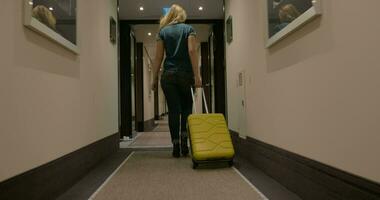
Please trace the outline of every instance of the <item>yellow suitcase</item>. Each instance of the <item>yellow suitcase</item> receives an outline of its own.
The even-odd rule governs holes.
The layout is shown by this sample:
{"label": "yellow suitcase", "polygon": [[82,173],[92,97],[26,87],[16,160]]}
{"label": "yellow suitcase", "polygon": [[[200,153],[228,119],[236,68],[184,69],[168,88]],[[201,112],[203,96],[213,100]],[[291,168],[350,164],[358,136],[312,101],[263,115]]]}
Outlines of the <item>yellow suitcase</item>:
{"label": "yellow suitcase", "polygon": [[[232,167],[234,154],[235,154],[230,134],[224,116],[221,114],[210,113],[212,114],[192,114],[188,117],[188,128],[193,164],[193,168],[196,168],[199,164],[213,162],[227,162]],[[204,102],[206,102],[205,100],[204,91],[202,91]],[[207,113],[208,113],[207,105],[205,105]],[[193,103],[194,101],[194,94],[193,96]]]}

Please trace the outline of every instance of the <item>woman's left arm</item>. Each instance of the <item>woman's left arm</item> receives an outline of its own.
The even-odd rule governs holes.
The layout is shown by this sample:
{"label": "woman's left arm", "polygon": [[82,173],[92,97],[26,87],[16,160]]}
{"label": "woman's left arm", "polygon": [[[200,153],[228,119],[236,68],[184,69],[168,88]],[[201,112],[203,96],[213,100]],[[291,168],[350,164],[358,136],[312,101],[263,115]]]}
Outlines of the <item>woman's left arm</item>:
{"label": "woman's left arm", "polygon": [[153,65],[153,77],[152,90],[154,90],[154,92],[157,88],[158,82],[158,77],[159,69],[160,69],[164,54],[164,44],[162,40],[158,40],[156,44],[156,54],[155,59]]}

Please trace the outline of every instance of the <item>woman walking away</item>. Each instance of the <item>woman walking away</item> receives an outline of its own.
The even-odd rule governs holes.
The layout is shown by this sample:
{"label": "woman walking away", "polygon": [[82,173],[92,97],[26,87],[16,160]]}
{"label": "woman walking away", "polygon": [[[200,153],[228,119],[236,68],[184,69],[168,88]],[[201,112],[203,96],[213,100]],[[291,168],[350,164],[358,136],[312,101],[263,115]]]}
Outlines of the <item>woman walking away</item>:
{"label": "woman walking away", "polygon": [[173,4],[167,14],[160,20],[160,30],[157,36],[156,53],[155,61],[153,67],[153,82],[152,89],[155,90],[157,89],[158,74],[163,58],[165,51],[166,55],[163,67],[163,72],[161,76],[161,86],[167,101],[169,112],[169,125],[172,143],[173,143],[173,157],[180,157],[180,153],[184,156],[188,155],[187,133],[186,126],[188,117],[192,111],[192,105],[191,88],[193,84],[196,87],[202,87],[201,78],[198,66],[198,56],[196,44],[196,34],[192,27],[184,23],[186,19],[186,13],[184,9],[178,5]]}

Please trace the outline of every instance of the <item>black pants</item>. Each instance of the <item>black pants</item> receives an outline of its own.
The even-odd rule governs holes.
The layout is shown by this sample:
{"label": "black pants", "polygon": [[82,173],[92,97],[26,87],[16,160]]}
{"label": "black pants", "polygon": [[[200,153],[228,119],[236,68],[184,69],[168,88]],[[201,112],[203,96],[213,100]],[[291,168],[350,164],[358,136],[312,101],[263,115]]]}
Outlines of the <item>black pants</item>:
{"label": "black pants", "polygon": [[179,133],[181,129],[182,136],[186,136],[187,130],[187,120],[188,116],[192,113],[192,105],[193,105],[190,87],[194,84],[194,80],[192,72],[165,71],[161,77],[161,86],[165,95],[167,102],[169,113],[169,125],[171,137],[173,143],[179,143]]}

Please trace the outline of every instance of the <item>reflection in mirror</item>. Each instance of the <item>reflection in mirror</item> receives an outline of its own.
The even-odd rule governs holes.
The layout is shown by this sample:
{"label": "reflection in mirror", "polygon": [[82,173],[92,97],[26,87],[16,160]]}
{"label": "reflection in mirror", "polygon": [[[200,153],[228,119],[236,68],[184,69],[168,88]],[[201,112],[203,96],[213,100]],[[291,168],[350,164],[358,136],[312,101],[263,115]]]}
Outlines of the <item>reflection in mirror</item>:
{"label": "reflection in mirror", "polygon": [[322,13],[321,0],[267,0],[267,14],[268,35],[266,47],[268,48],[288,35],[292,32],[299,28],[313,19],[321,15]]}
{"label": "reflection in mirror", "polygon": [[269,33],[269,37],[271,37],[280,31],[297,18],[313,6],[312,1],[313,0],[268,0],[268,7]]}
{"label": "reflection in mirror", "polygon": [[32,0],[28,3],[33,6],[32,12],[32,16],[39,21],[72,43],[76,45],[76,0]]}

